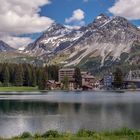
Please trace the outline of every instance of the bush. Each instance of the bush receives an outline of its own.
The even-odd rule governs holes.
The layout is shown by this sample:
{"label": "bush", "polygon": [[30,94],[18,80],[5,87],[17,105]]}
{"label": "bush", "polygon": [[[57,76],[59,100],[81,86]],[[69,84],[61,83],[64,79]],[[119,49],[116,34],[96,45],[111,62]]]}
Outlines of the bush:
{"label": "bush", "polygon": [[65,132],[60,135],[64,138],[68,138],[72,137],[72,133],[68,132]]}
{"label": "bush", "polygon": [[132,135],[130,136],[134,135],[134,131],[133,130],[126,127],[123,128],[119,130],[114,131],[114,135],[118,135],[117,136],[121,135],[125,136],[129,136]]}
{"label": "bush", "polygon": [[35,133],[34,136],[34,138],[41,138],[43,136],[39,133]]}
{"label": "bush", "polygon": [[105,136],[109,136],[113,135],[113,132],[111,131],[112,132],[108,131],[104,131],[101,133]]}
{"label": "bush", "polygon": [[98,133],[94,133],[93,136],[93,138],[98,139],[102,140],[101,139],[101,135]]}
{"label": "bush", "polygon": [[77,135],[79,137],[88,137],[93,136],[95,132],[89,130],[81,129],[77,132],[76,136]]}
{"label": "bush", "polygon": [[[13,140],[17,139],[20,139],[20,136],[16,136],[12,137],[12,140],[15,139]],[[1,140],[1,139],[0,138],[0,140]]]}
{"label": "bush", "polygon": [[42,137],[47,138],[49,137],[56,138],[60,136],[58,132],[59,131],[54,130],[50,130],[46,132],[42,135]]}
{"label": "bush", "polygon": [[140,131],[136,130],[134,130],[134,134],[136,135],[140,135]]}
{"label": "bush", "polygon": [[27,132],[23,132],[23,135],[22,133],[21,138],[31,138],[32,137],[31,133]]}

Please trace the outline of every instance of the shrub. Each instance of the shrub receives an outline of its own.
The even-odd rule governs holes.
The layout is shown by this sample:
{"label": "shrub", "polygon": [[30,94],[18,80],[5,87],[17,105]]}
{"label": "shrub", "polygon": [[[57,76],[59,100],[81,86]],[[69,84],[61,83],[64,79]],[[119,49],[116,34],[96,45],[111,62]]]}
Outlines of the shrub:
{"label": "shrub", "polygon": [[59,131],[54,130],[50,130],[46,132],[41,136],[45,138],[49,137],[56,138],[60,136],[58,132]]}
{"label": "shrub", "polygon": [[109,136],[113,135],[113,132],[111,131],[112,132],[108,131],[104,131],[101,133],[105,136]]}
{"label": "shrub", "polygon": [[134,135],[134,131],[133,130],[126,127],[123,128],[119,130],[114,131],[114,135],[118,135],[117,136],[121,135],[125,136],[128,135],[126,136]]}
{"label": "shrub", "polygon": [[134,134],[136,135],[140,135],[140,131],[136,130],[134,130]]}
{"label": "shrub", "polygon": [[77,132],[77,136],[80,137],[88,137],[93,136],[95,132],[89,130],[81,129]]}
{"label": "shrub", "polygon": [[31,138],[32,137],[31,133],[27,132],[23,132],[23,135],[22,133],[21,138]]}
{"label": "shrub", "polygon": [[64,138],[68,138],[72,137],[72,133],[68,132],[64,132],[66,133],[62,133],[62,137]]}
{"label": "shrub", "polygon": [[94,133],[93,136],[93,138],[97,139],[101,139],[101,135],[98,133]]}
{"label": "shrub", "polygon": [[[12,140],[15,139],[13,140],[17,139],[20,139],[20,136],[16,136],[12,137]],[[1,140],[1,139],[0,138],[0,140]]]}
{"label": "shrub", "polygon": [[34,138],[41,138],[42,137],[40,133],[35,133],[34,136]]}

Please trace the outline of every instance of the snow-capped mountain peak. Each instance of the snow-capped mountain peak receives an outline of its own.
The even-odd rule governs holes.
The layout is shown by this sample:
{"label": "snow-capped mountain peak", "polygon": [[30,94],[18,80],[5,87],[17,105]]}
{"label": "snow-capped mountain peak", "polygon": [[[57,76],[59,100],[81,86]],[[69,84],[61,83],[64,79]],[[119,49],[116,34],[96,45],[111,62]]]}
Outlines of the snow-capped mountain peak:
{"label": "snow-capped mountain peak", "polygon": [[54,23],[43,33],[46,35],[50,37],[52,36],[56,36],[68,34],[71,30],[72,29],[69,29],[62,25],[58,23]]}
{"label": "snow-capped mountain peak", "polygon": [[[96,17],[94,21],[86,26],[82,27],[81,28],[76,30],[70,29],[60,24],[52,24],[52,26],[45,31],[41,37],[37,39],[34,43],[30,44],[25,50],[31,54],[35,54],[40,56],[40,57],[45,54],[46,57],[47,55],[47,61],[51,61],[55,60],[55,63],[68,62],[66,66],[76,65],[85,61],[81,61],[90,58],[99,57],[101,60],[101,66],[103,65],[106,60],[110,59],[115,62],[118,58],[120,61],[120,57],[122,53],[129,53],[131,49],[132,45],[134,41],[140,41],[140,30],[126,19],[122,17],[116,16],[118,17],[111,17],[111,18],[104,14],[100,14],[100,15]],[[49,59],[49,56],[51,56],[51,59]],[[56,59],[57,56],[60,59]]]}

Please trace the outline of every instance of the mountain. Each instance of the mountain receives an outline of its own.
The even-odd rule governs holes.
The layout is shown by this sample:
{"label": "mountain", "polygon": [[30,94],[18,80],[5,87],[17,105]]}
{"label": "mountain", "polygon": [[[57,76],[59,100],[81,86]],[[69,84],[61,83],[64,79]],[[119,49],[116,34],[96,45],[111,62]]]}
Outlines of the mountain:
{"label": "mountain", "polygon": [[[60,24],[54,24],[49,28],[34,42],[28,45],[29,46],[25,49],[25,53],[38,56],[40,58],[51,64],[60,64],[66,66],[73,66],[78,65],[85,68],[84,66],[94,68],[99,68],[103,66],[109,66],[115,63],[129,61],[131,53],[135,54],[132,49],[136,47],[136,41],[138,45],[140,41],[140,30],[126,19],[118,16],[114,17],[109,17],[104,14],[100,14],[94,21],[86,26],[82,27],[79,29],[70,29]],[[140,50],[140,46],[136,49]]]}
{"label": "mountain", "polygon": [[15,49],[11,47],[6,43],[4,41],[0,40],[0,52],[8,52],[16,50]]}
{"label": "mountain", "polygon": [[81,37],[83,33],[81,31],[69,29],[64,26],[60,24],[54,23],[51,27],[46,30],[36,41],[28,45],[28,47],[24,50],[27,54],[28,53],[36,55],[48,54],[52,53],[56,53],[70,46],[76,39]]}

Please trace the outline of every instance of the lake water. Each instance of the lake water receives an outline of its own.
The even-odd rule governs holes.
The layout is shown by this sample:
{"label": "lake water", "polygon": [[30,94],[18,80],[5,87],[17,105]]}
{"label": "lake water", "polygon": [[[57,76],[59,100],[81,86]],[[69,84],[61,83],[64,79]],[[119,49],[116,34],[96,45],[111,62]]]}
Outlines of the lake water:
{"label": "lake water", "polygon": [[10,96],[9,93],[0,93],[0,136],[4,137],[8,137],[18,135],[25,131],[29,131],[33,133],[38,132],[44,132],[48,130],[53,129],[60,131],[70,131],[74,132],[81,128],[92,129],[96,130],[113,129],[119,128],[125,126],[132,128],[140,129],[140,92],[129,92],[118,94],[120,93],[102,92],[50,92],[48,93],[44,93],[40,94],[36,93],[32,94],[26,93],[14,93]]}

